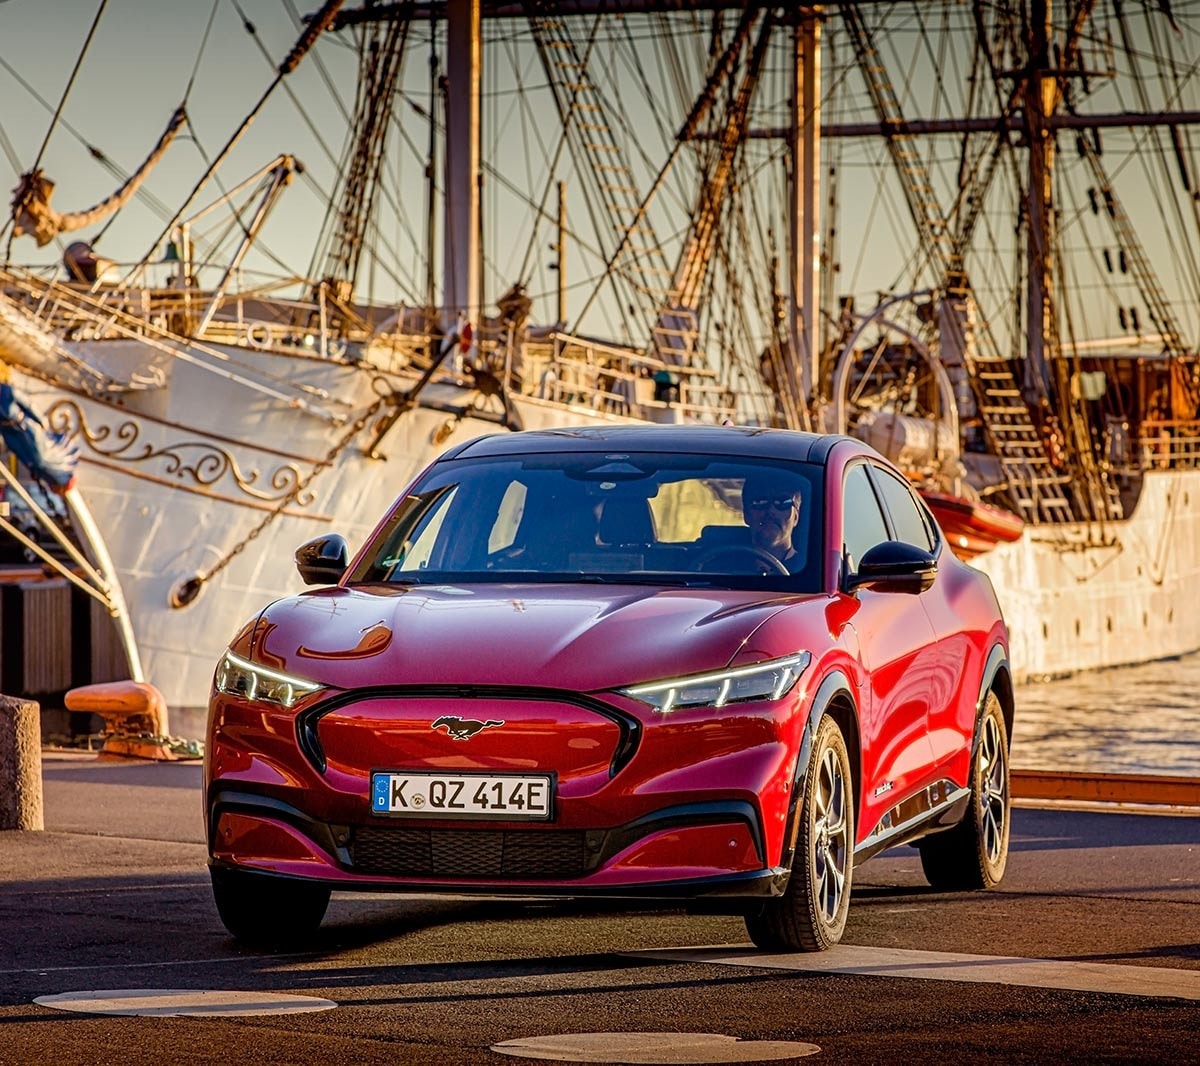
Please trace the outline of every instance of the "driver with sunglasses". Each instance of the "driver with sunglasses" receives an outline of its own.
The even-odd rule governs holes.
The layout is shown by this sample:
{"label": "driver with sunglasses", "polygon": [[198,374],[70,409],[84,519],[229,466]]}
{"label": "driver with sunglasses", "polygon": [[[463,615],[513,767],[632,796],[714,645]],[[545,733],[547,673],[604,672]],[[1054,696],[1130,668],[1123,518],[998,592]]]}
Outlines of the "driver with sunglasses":
{"label": "driver with sunglasses", "polygon": [[792,539],[798,520],[802,494],[797,486],[791,489],[775,480],[747,478],[742,488],[742,507],[744,520],[749,528],[752,546],[773,556],[786,566],[798,555]]}

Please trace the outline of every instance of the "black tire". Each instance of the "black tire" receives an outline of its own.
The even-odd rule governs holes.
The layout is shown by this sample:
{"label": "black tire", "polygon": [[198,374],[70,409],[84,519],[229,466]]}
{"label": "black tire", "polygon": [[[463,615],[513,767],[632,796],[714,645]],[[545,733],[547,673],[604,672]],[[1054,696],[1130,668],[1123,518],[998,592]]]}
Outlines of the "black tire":
{"label": "black tire", "polygon": [[330,897],[330,889],[324,886],[223,867],[210,867],[210,873],[214,898],[221,921],[232,936],[246,943],[282,946],[301,944],[314,935],[324,917]]}
{"label": "black tire", "polygon": [[961,823],[952,829],[925,838],[918,843],[923,870],[930,884],[938,889],[952,891],[993,888],[1003,878],[1007,862],[1011,818],[1007,730],[998,697],[989,692],[980,725],[979,738],[972,762],[968,810]]}
{"label": "black tire", "polygon": [[806,774],[792,871],[785,894],[745,917],[746,926],[753,943],[761,949],[814,952],[828,949],[839,942],[845,927],[851,891],[853,864],[854,818],[853,778],[845,742],[837,723],[827,716],[817,729]]}

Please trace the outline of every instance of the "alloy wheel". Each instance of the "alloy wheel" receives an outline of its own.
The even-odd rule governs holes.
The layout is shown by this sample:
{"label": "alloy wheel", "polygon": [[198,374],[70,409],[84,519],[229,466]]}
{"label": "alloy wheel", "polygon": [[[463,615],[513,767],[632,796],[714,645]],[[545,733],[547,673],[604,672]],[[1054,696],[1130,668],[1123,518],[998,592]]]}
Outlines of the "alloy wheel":
{"label": "alloy wheel", "polygon": [[996,863],[1000,858],[1007,839],[1006,822],[1008,815],[1008,775],[1006,771],[1006,750],[996,719],[990,716],[985,719],[981,738],[980,763],[980,812],[983,843],[989,862]]}
{"label": "alloy wheel", "polygon": [[823,754],[817,780],[817,789],[815,797],[814,867],[816,875],[817,900],[826,921],[832,922],[836,919],[845,889],[846,870],[849,854],[849,822],[847,816],[847,785],[842,772],[842,763],[833,749],[827,748]]}

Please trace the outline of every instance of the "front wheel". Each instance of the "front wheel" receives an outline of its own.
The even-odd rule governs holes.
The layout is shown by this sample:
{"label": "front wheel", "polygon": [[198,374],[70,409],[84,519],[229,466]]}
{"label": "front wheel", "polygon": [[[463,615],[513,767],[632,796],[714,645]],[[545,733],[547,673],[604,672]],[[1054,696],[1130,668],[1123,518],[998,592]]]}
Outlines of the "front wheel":
{"label": "front wheel", "polygon": [[330,889],[325,886],[222,867],[210,867],[210,873],[214,898],[222,923],[235,938],[247,943],[273,945],[290,945],[302,943],[314,934],[322,921],[330,899]]}
{"label": "front wheel", "polygon": [[967,813],[961,823],[952,829],[925,838],[918,843],[923,870],[930,884],[936,888],[949,891],[993,888],[1002,880],[1006,868],[1010,831],[1010,797],[1007,730],[999,701],[994,693],[988,692],[978,742],[972,762],[970,799]]}
{"label": "front wheel", "polygon": [[851,891],[853,860],[853,794],[851,769],[845,742],[837,723],[827,716],[817,729],[811,759],[805,775],[803,799],[793,867],[785,894],[745,917],[747,929],[754,944],[763,950],[824,951],[839,942],[845,928]]}

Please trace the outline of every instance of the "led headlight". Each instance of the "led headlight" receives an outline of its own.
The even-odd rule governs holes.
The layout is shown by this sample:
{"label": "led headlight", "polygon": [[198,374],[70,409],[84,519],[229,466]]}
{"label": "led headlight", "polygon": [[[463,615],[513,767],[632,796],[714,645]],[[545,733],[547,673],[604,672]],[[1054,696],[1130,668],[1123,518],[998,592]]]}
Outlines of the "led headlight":
{"label": "led headlight", "polygon": [[704,707],[719,708],[734,703],[779,699],[792,688],[811,660],[810,652],[800,652],[793,655],[756,664],[705,674],[644,684],[618,690],[623,694],[646,703],[663,713],[686,708]]}
{"label": "led headlight", "polygon": [[290,709],[300,698],[323,687],[319,684],[247,661],[227,650],[218,665],[214,680],[215,687],[222,693],[239,696],[251,701],[269,703]]}

